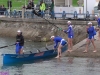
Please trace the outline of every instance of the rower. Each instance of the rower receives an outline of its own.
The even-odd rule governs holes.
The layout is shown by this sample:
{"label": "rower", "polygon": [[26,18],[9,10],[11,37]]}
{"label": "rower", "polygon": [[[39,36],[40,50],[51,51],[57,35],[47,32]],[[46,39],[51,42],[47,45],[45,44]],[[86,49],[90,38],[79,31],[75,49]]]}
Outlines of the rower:
{"label": "rower", "polygon": [[16,54],[23,54],[23,50],[24,42],[24,38],[21,31],[19,29],[17,32],[16,40],[16,44],[15,42],[16,46]]}

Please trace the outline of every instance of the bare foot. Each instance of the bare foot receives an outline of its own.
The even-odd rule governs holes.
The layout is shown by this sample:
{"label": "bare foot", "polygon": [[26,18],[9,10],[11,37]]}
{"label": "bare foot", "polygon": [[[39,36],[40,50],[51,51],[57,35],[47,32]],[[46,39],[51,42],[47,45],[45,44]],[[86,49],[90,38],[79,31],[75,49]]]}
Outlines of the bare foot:
{"label": "bare foot", "polygon": [[72,52],[74,50],[69,50],[69,49],[65,52]]}
{"label": "bare foot", "polygon": [[99,41],[100,41],[100,38],[96,39]]}
{"label": "bare foot", "polygon": [[61,57],[63,55],[58,56]]}
{"label": "bare foot", "polygon": [[86,51],[82,51],[85,53],[87,53],[87,50],[84,50]]}
{"label": "bare foot", "polygon": [[58,57],[54,57],[56,58],[60,58],[60,56],[56,56]]}
{"label": "bare foot", "polygon": [[73,50],[70,50],[71,53]]}
{"label": "bare foot", "polygon": [[96,50],[93,51],[94,53],[98,51]]}
{"label": "bare foot", "polygon": [[67,52],[72,52],[74,50],[67,50]]}
{"label": "bare foot", "polygon": [[69,52],[69,48],[68,50],[65,51],[68,52]]}

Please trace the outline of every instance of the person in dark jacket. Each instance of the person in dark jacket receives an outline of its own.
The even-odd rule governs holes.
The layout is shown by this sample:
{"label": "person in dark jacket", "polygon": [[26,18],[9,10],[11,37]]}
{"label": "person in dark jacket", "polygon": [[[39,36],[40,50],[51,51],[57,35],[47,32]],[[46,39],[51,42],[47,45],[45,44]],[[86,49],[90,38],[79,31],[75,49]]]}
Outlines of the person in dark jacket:
{"label": "person in dark jacket", "polygon": [[16,42],[16,54],[23,54],[23,50],[24,42],[24,38],[21,31],[19,30],[17,31]]}

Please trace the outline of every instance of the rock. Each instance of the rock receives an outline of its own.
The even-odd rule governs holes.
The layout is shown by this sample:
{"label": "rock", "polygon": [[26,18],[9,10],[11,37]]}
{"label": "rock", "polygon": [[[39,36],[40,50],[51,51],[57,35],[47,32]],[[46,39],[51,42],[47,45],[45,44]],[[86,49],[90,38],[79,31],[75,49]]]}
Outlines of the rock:
{"label": "rock", "polygon": [[[0,20],[2,20],[0,23],[0,36],[6,36],[15,37],[16,35],[16,31],[20,29],[22,31],[25,38],[28,38],[32,40],[40,42],[43,41],[50,41],[50,36],[54,35],[56,36],[60,35],[59,36],[66,38],[64,39],[67,39],[67,34],[66,34],[60,30],[63,29],[67,29],[66,21],[64,20],[55,20],[54,22],[56,26],[53,25],[44,20],[37,20],[33,19],[35,20],[26,19],[24,20],[15,18],[17,19],[14,19],[10,18],[12,19],[4,19],[6,18]],[[85,25],[81,25],[82,23],[85,24],[87,23],[83,21],[83,22],[81,21],[77,22],[79,21],[75,22],[77,21],[72,21],[74,30],[75,37],[74,38],[74,44],[78,43],[79,42],[85,38],[86,38],[86,32]],[[51,19],[50,22],[52,22]],[[59,28],[59,29],[57,28],[58,26]],[[77,24],[79,25],[76,25]]]}

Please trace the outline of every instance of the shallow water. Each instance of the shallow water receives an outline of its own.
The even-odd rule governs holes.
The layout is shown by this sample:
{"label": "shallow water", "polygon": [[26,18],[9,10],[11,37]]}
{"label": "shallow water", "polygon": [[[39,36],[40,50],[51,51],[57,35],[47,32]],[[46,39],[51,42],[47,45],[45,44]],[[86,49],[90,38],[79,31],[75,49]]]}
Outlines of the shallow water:
{"label": "shallow water", "polygon": [[[20,64],[13,66],[3,66],[2,63],[2,56],[0,56],[0,71],[0,75],[2,75],[4,74],[1,74],[1,72],[3,73],[6,72],[10,74],[8,75],[99,75],[100,71],[100,59],[98,58],[81,58],[67,57],[63,57],[60,59],[56,59],[54,58],[43,61],[41,60],[33,63],[27,64]],[[25,42],[25,47],[24,49],[25,51],[34,50],[34,48],[40,48],[44,46],[45,46],[46,43],[41,43],[27,42],[26,44]],[[13,38],[0,38],[0,47],[6,45],[13,44],[15,41],[15,39]],[[9,47],[1,49],[0,50],[1,53],[15,53],[15,48],[16,47],[13,46]]]}

